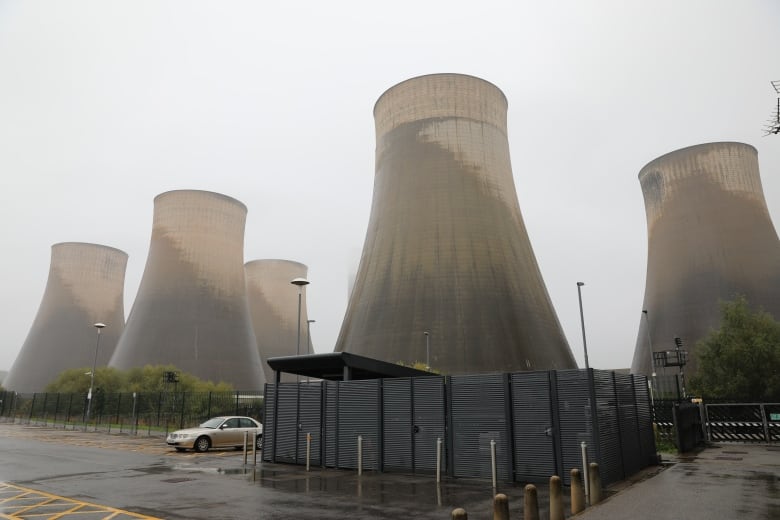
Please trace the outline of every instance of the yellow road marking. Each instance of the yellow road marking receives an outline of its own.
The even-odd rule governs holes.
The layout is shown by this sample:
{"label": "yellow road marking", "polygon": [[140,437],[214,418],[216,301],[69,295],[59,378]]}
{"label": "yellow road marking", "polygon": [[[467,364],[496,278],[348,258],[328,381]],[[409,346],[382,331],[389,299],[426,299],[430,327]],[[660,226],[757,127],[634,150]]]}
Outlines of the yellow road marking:
{"label": "yellow road marking", "polygon": [[40,519],[51,520],[66,519],[71,516],[103,520],[113,519],[120,520],[130,519],[161,520],[159,518],[82,501],[75,500],[28,488],[7,483],[0,482],[0,519],[19,520]]}

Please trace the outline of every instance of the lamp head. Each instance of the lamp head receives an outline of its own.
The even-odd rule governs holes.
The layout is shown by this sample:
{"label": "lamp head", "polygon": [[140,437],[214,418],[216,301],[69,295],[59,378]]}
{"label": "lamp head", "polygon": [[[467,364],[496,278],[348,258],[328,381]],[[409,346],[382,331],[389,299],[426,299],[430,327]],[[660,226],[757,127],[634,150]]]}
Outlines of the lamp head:
{"label": "lamp head", "polygon": [[309,284],[310,283],[307,279],[299,277],[294,279],[289,283],[301,287]]}
{"label": "lamp head", "polygon": [[577,286],[580,287],[585,285],[584,282],[577,282]]}
{"label": "lamp head", "polygon": [[106,327],[106,324],[105,324],[101,322],[97,322],[99,323],[95,323],[93,326],[99,330]]}

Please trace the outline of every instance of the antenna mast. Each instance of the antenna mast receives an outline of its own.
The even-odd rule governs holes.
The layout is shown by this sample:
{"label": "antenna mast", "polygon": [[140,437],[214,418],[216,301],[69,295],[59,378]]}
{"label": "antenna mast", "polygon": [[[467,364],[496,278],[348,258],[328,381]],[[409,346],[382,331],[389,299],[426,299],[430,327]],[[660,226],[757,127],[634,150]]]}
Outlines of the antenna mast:
{"label": "antenna mast", "polygon": [[778,95],[777,101],[777,105],[774,112],[770,118],[767,122],[764,135],[776,134],[780,134],[780,80],[776,81],[772,81],[770,82],[772,86]]}

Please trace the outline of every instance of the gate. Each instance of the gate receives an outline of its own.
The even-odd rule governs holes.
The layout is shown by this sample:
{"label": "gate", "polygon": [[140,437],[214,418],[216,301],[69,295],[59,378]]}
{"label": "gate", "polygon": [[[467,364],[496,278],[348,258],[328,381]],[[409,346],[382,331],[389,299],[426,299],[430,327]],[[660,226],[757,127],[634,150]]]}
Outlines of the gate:
{"label": "gate", "polygon": [[705,404],[705,411],[708,439],[712,441],[739,442],[773,442],[780,441],[780,404],[774,403],[741,403],[737,404]]}

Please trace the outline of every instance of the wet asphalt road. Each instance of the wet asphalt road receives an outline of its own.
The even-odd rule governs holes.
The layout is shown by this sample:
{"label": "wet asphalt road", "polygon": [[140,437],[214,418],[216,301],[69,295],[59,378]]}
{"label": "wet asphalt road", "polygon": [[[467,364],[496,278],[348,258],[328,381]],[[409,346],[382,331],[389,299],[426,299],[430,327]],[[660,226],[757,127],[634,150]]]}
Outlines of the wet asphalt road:
{"label": "wet asphalt road", "polygon": [[[204,454],[178,453],[169,449],[161,438],[134,437],[7,424],[0,424],[0,480],[44,492],[172,520],[229,519],[309,519],[394,518],[447,519],[455,507],[465,507],[473,518],[488,517],[492,510],[493,489],[490,481],[449,480],[437,486],[433,475],[427,476],[366,472],[359,478],[356,472],[317,468],[308,473],[300,466],[261,463],[244,465],[242,452],[230,450],[210,451]],[[517,509],[522,502],[522,484],[506,485],[498,489],[510,496],[511,509]],[[540,490],[540,502],[545,498],[544,490]]]}
{"label": "wet asphalt road", "polygon": [[648,520],[671,519],[700,520],[780,520],[780,446],[769,446],[765,444],[723,444],[710,447],[698,453],[687,456],[674,457],[675,464],[651,478],[631,486],[611,497],[606,501],[587,510],[576,518],[586,520]]}
{"label": "wet asphalt road", "polygon": [[[211,451],[205,454],[177,453],[164,445],[163,439],[25,426],[0,423],[0,480],[40,491],[171,520],[230,519],[332,519],[383,518],[448,519],[454,507],[465,507],[471,519],[492,518],[493,490],[490,481],[446,480],[438,487],[433,476],[367,472],[358,478],[356,472],[314,468],[308,473],[300,466],[261,463],[244,465],[242,452],[229,450]],[[621,483],[608,490],[609,499],[576,517],[588,520],[646,519],[727,520],[735,519],[780,520],[780,446],[724,444],[688,457],[672,457],[666,469],[650,468],[628,483]],[[499,491],[509,495],[511,519],[522,519],[523,484],[499,484]],[[547,499],[545,485],[538,486],[541,518],[547,518]]]}

